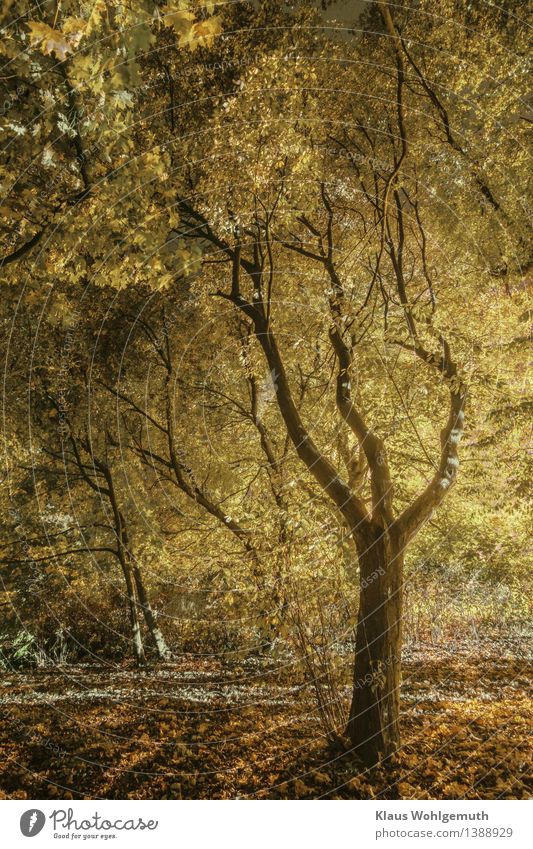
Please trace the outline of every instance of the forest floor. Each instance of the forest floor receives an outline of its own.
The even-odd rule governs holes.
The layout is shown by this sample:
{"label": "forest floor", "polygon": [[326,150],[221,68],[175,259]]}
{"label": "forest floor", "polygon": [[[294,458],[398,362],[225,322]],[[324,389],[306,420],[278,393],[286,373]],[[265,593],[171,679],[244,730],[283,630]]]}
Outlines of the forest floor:
{"label": "forest floor", "polygon": [[252,798],[459,799],[527,798],[531,789],[527,785],[533,712],[529,689],[531,668],[520,646],[489,641],[478,645],[420,646],[406,650],[402,696],[402,747],[390,762],[366,772],[351,755],[334,753],[326,746],[309,686],[289,684],[292,670],[274,659],[258,658],[230,665],[211,659],[186,656],[174,662],[137,671],[127,666],[69,665],[25,671],[5,671],[0,689],[0,797],[45,799],[108,798]]}

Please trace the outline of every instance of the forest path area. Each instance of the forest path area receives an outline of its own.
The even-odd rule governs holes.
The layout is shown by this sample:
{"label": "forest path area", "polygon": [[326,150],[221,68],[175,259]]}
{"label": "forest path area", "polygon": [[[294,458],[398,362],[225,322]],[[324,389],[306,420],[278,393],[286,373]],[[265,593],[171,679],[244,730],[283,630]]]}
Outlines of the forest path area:
{"label": "forest path area", "polygon": [[213,659],[184,656],[174,662],[138,670],[126,666],[68,665],[23,671],[5,670],[0,688],[1,758],[0,794],[10,798],[527,798],[532,708],[530,689],[531,663],[520,643],[502,640],[470,645],[409,647],[405,652],[403,693],[403,746],[389,763],[371,771],[362,770],[354,758],[328,749],[322,733],[311,688],[290,659],[254,658],[230,664]]}

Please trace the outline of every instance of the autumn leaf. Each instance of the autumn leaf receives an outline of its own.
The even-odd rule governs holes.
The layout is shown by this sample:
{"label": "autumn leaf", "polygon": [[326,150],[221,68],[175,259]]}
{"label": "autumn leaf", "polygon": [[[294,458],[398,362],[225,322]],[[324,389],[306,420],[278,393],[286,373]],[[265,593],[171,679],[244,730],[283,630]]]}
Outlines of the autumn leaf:
{"label": "autumn leaf", "polygon": [[193,36],[197,44],[194,46],[204,46],[208,47],[212,46],[215,37],[219,35],[222,29],[220,16],[214,16],[204,21],[200,21],[195,24],[193,30]]}
{"label": "autumn leaf", "polygon": [[63,34],[68,37],[69,42],[74,46],[77,46],[85,33],[86,27],[86,22],[82,19],[74,16],[70,16],[65,19],[62,28]]}
{"label": "autumn leaf", "polygon": [[214,39],[221,31],[221,16],[213,16],[205,20],[195,21],[195,14],[185,9],[175,9],[167,5],[162,10],[164,26],[172,27],[179,39],[179,47],[188,46],[192,52],[199,46],[211,47]]}
{"label": "autumn leaf", "polygon": [[67,55],[73,51],[73,47],[66,39],[62,33],[53,29],[46,24],[38,22],[29,22],[28,25],[30,29],[30,41],[33,47],[40,44],[43,54],[48,55],[54,55],[63,62]]}
{"label": "autumn leaf", "polygon": [[74,52],[84,34],[84,23],[81,19],[70,17],[65,22],[64,28],[63,32],[56,30],[44,23],[33,21],[27,22],[30,29],[30,41],[33,47],[39,45],[41,50],[44,55],[55,55],[60,61],[64,61],[68,55]]}
{"label": "autumn leaf", "polygon": [[186,10],[173,9],[170,5],[162,7],[163,23],[165,27],[172,27],[180,39],[187,38],[192,30],[195,18],[194,13]]}

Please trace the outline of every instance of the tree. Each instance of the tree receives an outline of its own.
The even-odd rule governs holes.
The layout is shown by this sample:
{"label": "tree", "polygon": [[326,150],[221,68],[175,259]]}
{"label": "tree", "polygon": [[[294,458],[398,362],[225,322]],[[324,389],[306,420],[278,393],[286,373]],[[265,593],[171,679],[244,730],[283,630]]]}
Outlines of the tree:
{"label": "tree", "polygon": [[[446,2],[412,10],[371,3],[356,37],[336,38],[322,28],[318,10],[308,4],[242,4],[180,3],[178,8],[153,4],[65,6],[36,20],[21,15],[10,31],[7,130],[10,136],[4,168],[9,190],[1,211],[7,245],[2,262],[3,281],[27,307],[44,307],[45,320],[68,326],[70,306],[85,285],[97,304],[99,290],[123,293],[123,305],[132,306],[138,293],[173,307],[171,328],[163,313],[147,320],[126,383],[105,373],[106,356],[119,348],[118,338],[111,339],[98,366],[102,409],[115,402],[135,472],[148,488],[164,479],[192,511],[238,541],[252,565],[255,581],[280,568],[272,549],[298,548],[289,523],[321,499],[313,519],[322,529],[321,556],[329,549],[331,527],[343,519],[342,545],[351,547],[359,575],[353,695],[347,729],[353,747],[368,765],[392,754],[398,743],[405,554],[456,483],[466,408],[473,431],[484,420],[497,421],[503,406],[521,410],[522,390],[496,377],[493,343],[512,345],[525,307],[529,257],[524,226],[524,104],[511,93],[525,75],[525,31],[511,11]],[[96,467],[86,484],[110,500],[121,559],[135,577],[119,498],[114,511],[106,452],[114,447],[104,426],[95,447],[83,432],[77,473]],[[207,409],[218,427],[216,460],[189,434]],[[238,499],[266,469],[268,484],[264,513]],[[278,413],[258,405],[258,375],[270,375]],[[187,301],[189,330],[206,326],[197,356],[181,338],[189,331],[178,314]],[[178,405],[176,349],[187,350],[189,365]],[[158,376],[143,393],[144,360],[157,363]],[[220,347],[223,373],[213,380],[206,365]],[[47,108],[44,118],[26,94],[34,87]],[[20,139],[16,178],[11,175],[11,142]],[[253,432],[251,458],[234,456]],[[471,39],[472,28],[488,33],[488,39]],[[499,72],[503,55],[509,62],[509,74]]]}
{"label": "tree", "polygon": [[[335,118],[321,101],[329,76],[302,92],[288,88],[295,74],[271,57],[243,77],[241,88],[215,123],[209,142],[220,176],[214,186],[211,172],[190,183],[190,194],[181,198],[182,235],[211,245],[209,256],[231,259],[231,281],[221,287],[219,273],[209,275],[219,283],[215,294],[231,303],[249,320],[271,373],[276,375],[278,408],[296,453],[343,516],[359,558],[361,584],[353,694],[348,730],[354,748],[369,765],[391,754],[398,745],[403,566],[405,548],[441,504],[457,478],[458,446],[463,433],[466,395],[465,362],[460,365],[452,351],[452,337],[463,361],[468,330],[458,328],[454,307],[458,292],[442,284],[442,277],[462,277],[458,261],[453,273],[428,252],[449,231],[429,205],[420,181],[435,180],[430,157],[417,153],[425,128],[408,117],[417,111],[409,99],[404,45],[385,4],[378,4],[393,57],[393,74],[385,64],[374,129],[368,119],[354,121],[358,140],[338,138]],[[366,335],[381,335],[387,380],[392,383],[404,408],[407,404],[396,372],[407,364],[403,352],[409,352],[434,374],[434,391],[442,407],[444,388],[449,396],[435,459],[423,448],[432,469],[420,492],[395,510],[391,469],[379,419],[371,426],[363,406],[352,391],[353,373],[359,362],[360,381],[376,381],[376,362],[365,371],[359,352]],[[293,400],[287,358],[300,365],[299,355],[277,341],[291,326],[275,293],[282,284],[291,293],[297,288],[322,316],[321,333],[326,329],[337,361],[336,408],[364,452],[370,478],[371,504],[368,508],[317,444]],[[484,212],[480,198],[490,196],[494,222],[498,228],[500,208],[478,168],[461,148],[458,167],[476,182],[480,193],[469,212],[473,221]],[[265,89],[273,94],[257,121],[257,103]],[[321,153],[345,153],[345,161],[332,167]],[[406,407],[407,418],[419,440],[421,430]],[[362,244],[359,256],[347,272],[347,259]],[[350,69],[340,89],[352,94]],[[417,80],[434,107],[437,103],[417,73]],[[288,266],[287,252],[296,253],[300,264]],[[306,84],[317,79],[305,68],[301,72]],[[429,238],[424,220],[431,215],[433,232]],[[485,275],[484,296],[490,297],[489,276]],[[316,127],[314,116],[326,114],[326,121]],[[279,143],[278,124],[284,124],[283,143]],[[327,282],[321,293],[314,285],[315,280]],[[450,144],[449,134],[434,144]],[[231,173],[239,175],[238,183],[227,179]],[[401,349],[391,358],[390,347]],[[348,99],[345,109],[354,111]]]}

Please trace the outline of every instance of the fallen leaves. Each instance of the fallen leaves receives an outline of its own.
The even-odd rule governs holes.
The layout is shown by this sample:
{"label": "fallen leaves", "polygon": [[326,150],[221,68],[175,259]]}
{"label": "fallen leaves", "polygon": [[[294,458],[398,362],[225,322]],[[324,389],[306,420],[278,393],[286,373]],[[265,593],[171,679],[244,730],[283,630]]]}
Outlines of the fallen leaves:
{"label": "fallen leaves", "polygon": [[[45,692],[50,697],[61,688],[61,677],[40,670],[11,681],[4,693],[13,701],[0,719],[0,792],[9,798],[60,798],[81,797],[126,798],[244,798],[459,799],[524,798],[528,796],[529,730],[533,716],[531,701],[527,697],[523,662],[495,660],[470,661],[460,658],[447,665],[406,664],[402,747],[388,763],[366,771],[350,754],[332,756],[317,728],[313,703],[303,692],[275,703],[257,697],[253,704],[211,700],[207,705],[178,698],[180,676],[188,682],[199,661],[191,659],[187,668],[171,666],[159,678],[157,669],[143,673],[142,687],[133,671],[78,667],[73,677],[82,692],[102,692],[101,698],[62,699],[60,711],[40,699],[22,702],[24,694]],[[232,677],[236,672],[205,664],[195,687],[221,687],[206,682]],[[265,672],[260,671],[250,685],[251,692],[265,693]],[[420,680],[426,682],[422,696],[410,702]],[[117,700],[105,696],[113,690],[113,675],[117,678]],[[455,699],[439,696],[442,688],[458,694]],[[153,695],[158,690],[165,681],[165,694]]]}

